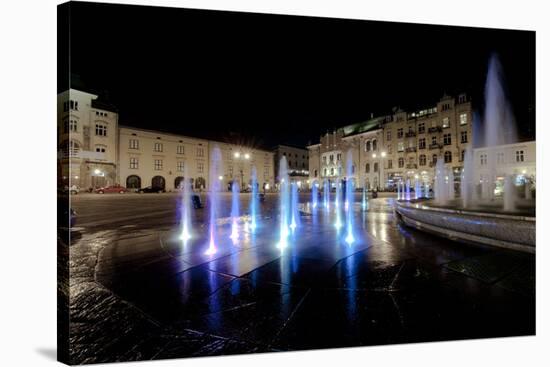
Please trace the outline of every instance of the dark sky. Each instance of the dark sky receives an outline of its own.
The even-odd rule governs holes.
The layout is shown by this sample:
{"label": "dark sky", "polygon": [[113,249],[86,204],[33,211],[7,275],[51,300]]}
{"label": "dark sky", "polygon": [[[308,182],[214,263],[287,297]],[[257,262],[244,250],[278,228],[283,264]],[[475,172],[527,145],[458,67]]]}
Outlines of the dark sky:
{"label": "dark sky", "polygon": [[[71,3],[70,37],[71,73],[77,74],[89,90],[108,94],[109,100],[119,108],[121,124],[221,139],[238,139],[266,147],[280,143],[304,145],[329,129],[368,119],[371,114],[387,114],[395,106],[411,109],[434,105],[444,92],[451,94],[466,91],[473,96],[475,109],[483,109],[483,92],[489,57],[493,52],[498,55],[503,67],[507,89],[521,133],[534,136],[535,80],[535,33],[531,32],[288,16],[119,5]],[[66,75],[63,50],[60,46],[59,76]],[[58,33],[62,44],[68,33],[62,22]],[[65,89],[66,85],[61,77],[58,89]]]}

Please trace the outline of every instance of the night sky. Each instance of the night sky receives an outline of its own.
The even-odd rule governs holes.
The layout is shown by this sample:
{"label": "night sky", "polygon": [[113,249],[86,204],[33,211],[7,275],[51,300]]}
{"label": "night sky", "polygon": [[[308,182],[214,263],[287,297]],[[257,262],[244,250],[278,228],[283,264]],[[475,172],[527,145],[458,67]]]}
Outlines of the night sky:
{"label": "night sky", "polygon": [[[289,16],[151,7],[80,3],[72,3],[70,22],[70,73],[79,77],[71,79],[73,87],[85,85],[86,89],[100,94],[119,108],[120,124],[267,147],[282,143],[300,145],[318,141],[319,135],[338,127],[368,119],[371,115],[388,114],[395,105],[406,110],[433,106],[444,93],[453,94],[465,91],[473,96],[474,108],[481,111],[487,64],[491,54],[496,53],[502,63],[507,90],[522,136],[535,138],[535,32],[530,32]],[[60,46],[58,92],[66,89],[66,58]],[[65,24],[60,21],[59,44],[69,36]]]}

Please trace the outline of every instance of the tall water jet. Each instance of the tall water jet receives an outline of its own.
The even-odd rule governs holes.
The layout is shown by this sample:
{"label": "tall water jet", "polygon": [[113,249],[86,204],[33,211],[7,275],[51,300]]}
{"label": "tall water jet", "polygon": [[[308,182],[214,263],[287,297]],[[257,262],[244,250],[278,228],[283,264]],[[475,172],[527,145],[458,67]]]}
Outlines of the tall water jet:
{"label": "tall water jet", "polygon": [[368,198],[366,188],[367,187],[363,186],[362,193],[362,209],[363,211],[368,210]]}
{"label": "tall water jet", "polygon": [[330,188],[328,179],[325,179],[324,182],[323,188],[324,206],[327,211],[330,207]]}
{"label": "tall water jet", "polygon": [[221,162],[221,152],[218,146],[215,146],[212,152],[210,161],[209,178],[209,182],[210,190],[208,194],[209,207],[210,211],[209,222],[209,246],[205,254],[210,255],[217,253],[217,246],[216,242],[217,238],[216,231],[216,222],[219,215],[219,197],[221,185],[221,181],[219,179],[219,175],[222,171]]}
{"label": "tall water jet", "polygon": [[336,216],[335,225],[336,229],[340,229],[342,227],[342,223],[340,209],[341,203],[340,205],[341,195],[341,185],[340,178],[338,177],[336,185],[335,206],[335,212]]}
{"label": "tall water jet", "polygon": [[294,232],[300,223],[298,203],[299,199],[298,194],[298,187],[296,183],[291,183],[291,212],[290,229]]}
{"label": "tall water jet", "polygon": [[252,191],[252,195],[250,199],[250,213],[251,219],[250,228],[253,233],[257,227],[257,221],[259,213],[259,194],[258,190],[257,173],[256,168],[257,167],[253,166],[251,175]]}
{"label": "tall water jet", "polygon": [[279,207],[280,213],[280,228],[279,241],[276,246],[282,251],[288,246],[289,226],[289,216],[290,204],[289,181],[287,164],[286,157],[283,156],[280,160],[279,167],[280,196],[280,203]]}
{"label": "tall water jet", "polygon": [[462,171],[460,188],[461,186],[461,192],[462,206],[465,208],[471,207],[474,201],[475,203],[474,176],[474,164],[472,150],[470,147],[466,149],[464,156],[464,166]]}
{"label": "tall water jet", "polygon": [[181,231],[180,238],[185,245],[190,238],[191,240],[191,202],[192,198],[191,191],[191,182],[188,176],[187,172],[185,172],[185,176],[181,184],[182,185],[181,190],[182,194],[181,203]]}
{"label": "tall water jet", "polygon": [[346,202],[348,207],[347,210],[347,217],[346,221],[347,229],[347,235],[345,240],[350,246],[354,241],[353,230],[354,208],[353,181],[352,177],[353,173],[353,167],[352,154],[351,149],[347,151],[346,164],[346,173],[347,177],[346,184]]}
{"label": "tall water jet", "polygon": [[405,190],[406,188],[405,200],[410,201],[410,179],[407,179],[406,182],[406,186]]}
{"label": "tall water jet", "polygon": [[318,192],[317,183],[315,182],[314,181],[311,192],[312,198],[312,208],[315,210],[318,204]]}
{"label": "tall water jet", "polygon": [[442,159],[440,157],[437,161],[436,165],[434,183],[434,201],[438,204],[443,205],[447,203],[448,195],[448,191],[446,183],[446,170]]}
{"label": "tall water jet", "polygon": [[419,199],[421,196],[421,191],[420,182],[418,178],[419,177],[415,177],[415,189],[414,187],[415,195],[415,199]]}
{"label": "tall water jet", "polygon": [[448,200],[453,200],[455,197],[454,176],[454,174],[452,168],[448,168],[446,174],[446,184],[448,195]]}
{"label": "tall water jet", "polygon": [[232,202],[231,217],[232,221],[230,238],[232,239],[233,243],[237,243],[239,236],[238,230],[239,208],[239,195],[240,189],[238,181],[234,180],[231,185],[232,191]]}
{"label": "tall water jet", "polygon": [[507,175],[504,180],[503,207],[504,211],[516,211],[516,192],[514,182],[514,175]]}

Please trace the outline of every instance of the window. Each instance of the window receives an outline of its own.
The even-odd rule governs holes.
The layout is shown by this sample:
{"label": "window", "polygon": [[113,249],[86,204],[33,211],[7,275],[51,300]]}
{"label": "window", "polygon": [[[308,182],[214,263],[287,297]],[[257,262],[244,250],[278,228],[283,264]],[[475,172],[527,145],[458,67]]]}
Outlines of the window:
{"label": "window", "polygon": [[101,146],[97,146],[96,148],[96,152],[100,153],[104,153],[106,152],[106,148]]}
{"label": "window", "polygon": [[387,161],[388,163],[388,169],[392,169],[393,167],[393,163],[391,159]]}
{"label": "window", "polygon": [[432,157],[432,163],[434,166],[437,162],[437,156],[435,153]]}
{"label": "window", "polygon": [[184,161],[177,161],[177,171],[182,172],[184,171]]}
{"label": "window", "polygon": [[376,151],[377,149],[377,141],[375,138],[372,142],[372,147],[373,151]]}
{"label": "window", "polygon": [[499,164],[503,164],[504,162],[504,153],[502,152],[498,152],[497,155],[497,163]]}
{"label": "window", "polygon": [[443,117],[442,123],[442,127],[444,128],[448,128],[450,126],[449,119],[450,118],[446,117],[444,119]]}
{"label": "window", "polygon": [[338,153],[337,156],[337,161],[340,161],[341,159],[341,153]]}
{"label": "window", "polygon": [[444,140],[443,138],[444,144],[445,145],[451,145],[451,134],[444,134]]}
{"label": "window", "polygon": [[159,159],[155,159],[154,162],[154,169],[157,170],[162,170],[163,168],[163,161]]}
{"label": "window", "polygon": [[329,158],[330,163],[333,163],[334,161],[334,156],[332,155],[330,155]]}
{"label": "window", "polygon": [[334,168],[331,168],[330,171],[330,175],[333,176],[334,174]]}
{"label": "window", "polygon": [[487,165],[487,154],[481,154],[480,157],[480,164],[483,165]]}
{"label": "window", "polygon": [[386,133],[386,139],[387,141],[391,141],[391,130],[388,130]]}
{"label": "window", "polygon": [[400,152],[404,151],[404,142],[400,141],[402,142],[398,142],[398,149],[397,147],[398,152]]}
{"label": "window", "polygon": [[204,157],[204,148],[202,147],[197,147],[196,152],[196,156],[199,157]]}
{"label": "window", "polygon": [[421,166],[425,166],[426,164],[426,155],[423,154],[419,156],[419,165]]}
{"label": "window", "polygon": [[436,136],[432,136],[432,140],[431,144],[434,145],[438,144],[437,139],[437,137]]}
{"label": "window", "polygon": [[325,167],[324,172],[324,176],[327,176],[327,170]]}
{"label": "window", "polygon": [[365,151],[368,152],[371,150],[371,142],[370,140],[366,142],[365,145]]}
{"label": "window", "polygon": [[421,138],[420,140],[419,138],[419,149],[425,149],[426,147],[426,140],[425,138]]}
{"label": "window", "polygon": [[463,163],[465,156],[465,150],[462,150],[461,153],[461,157],[460,159]]}
{"label": "window", "polygon": [[425,133],[425,123],[419,123],[418,126],[418,133],[421,134]]}
{"label": "window", "polygon": [[130,139],[129,142],[129,149],[139,149],[139,140],[135,139]]}
{"label": "window", "polygon": [[516,162],[524,162],[524,151],[522,150],[518,150],[520,151],[516,151]]}
{"label": "window", "polygon": [[466,125],[468,121],[467,117],[467,113],[461,113],[459,116],[460,125]]}
{"label": "window", "polygon": [[182,145],[178,145],[177,148],[177,152],[175,153],[183,155],[184,153],[184,146]]}
{"label": "window", "polygon": [[399,168],[403,168],[404,166],[404,160],[401,156],[398,160],[398,166]]}
{"label": "window", "polygon": [[318,176],[318,172],[316,168],[314,171],[314,177],[317,177]]}
{"label": "window", "polygon": [[387,152],[388,154],[392,154],[392,146],[391,144],[387,146]]}
{"label": "window", "polygon": [[72,156],[77,156],[79,152],[80,148],[79,144],[76,142],[71,140],[69,144],[69,155]]}
{"label": "window", "polygon": [[197,162],[197,172],[200,173],[204,173],[204,163],[202,162]]}
{"label": "window", "polygon": [[323,164],[325,164],[326,166],[327,160],[326,158],[328,157],[324,156],[322,158]]}
{"label": "window", "polygon": [[78,101],[71,100],[69,101],[70,103],[70,109],[73,110],[78,110]]}
{"label": "window", "polygon": [[162,152],[163,150],[163,144],[161,143],[156,142],[155,144],[154,142],[154,151],[157,152]]}
{"label": "window", "polygon": [[130,158],[130,163],[129,168],[132,169],[138,169],[138,167],[139,163],[138,158]]}
{"label": "window", "polygon": [[451,108],[450,104],[446,103],[447,104],[443,104],[441,110],[444,111],[451,109]]}
{"label": "window", "polygon": [[70,131],[75,132],[77,132],[77,121],[75,120],[70,120],[70,122],[69,127]]}
{"label": "window", "polygon": [[403,128],[401,128],[397,130],[397,137],[398,139],[403,138]]}
{"label": "window", "polygon": [[467,131],[461,131],[461,143],[467,143],[468,141],[467,135]]}
{"label": "window", "polygon": [[378,172],[379,165],[378,162],[375,162],[374,165],[374,172]]}
{"label": "window", "polygon": [[452,153],[449,151],[445,151],[444,156],[444,162],[447,163],[451,163],[452,161]]}
{"label": "window", "polygon": [[96,136],[107,136],[107,126],[102,124],[96,124],[95,127],[95,132]]}
{"label": "window", "polygon": [[365,170],[366,173],[370,173],[370,164],[368,163],[366,163]]}

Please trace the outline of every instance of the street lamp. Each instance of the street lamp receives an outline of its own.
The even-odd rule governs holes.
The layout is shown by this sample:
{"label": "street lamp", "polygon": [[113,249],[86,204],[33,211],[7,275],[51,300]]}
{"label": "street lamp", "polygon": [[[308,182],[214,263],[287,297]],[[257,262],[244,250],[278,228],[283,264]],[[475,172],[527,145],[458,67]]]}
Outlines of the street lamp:
{"label": "street lamp", "polygon": [[223,180],[223,176],[219,175],[221,176],[218,177],[220,181]]}
{"label": "street lamp", "polygon": [[240,153],[239,152],[235,152],[234,155],[235,158],[239,158],[240,157]]}
{"label": "street lamp", "polygon": [[250,157],[250,156],[247,152],[244,157],[246,158],[244,159],[249,159]]}
{"label": "street lamp", "polygon": [[94,173],[97,175],[100,175],[101,171],[99,169],[95,169]]}
{"label": "street lamp", "polygon": [[381,152],[382,159],[383,158],[387,157],[386,156],[386,152],[385,151]]}

